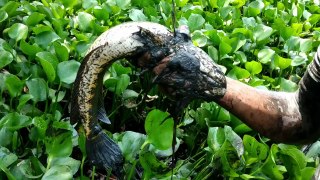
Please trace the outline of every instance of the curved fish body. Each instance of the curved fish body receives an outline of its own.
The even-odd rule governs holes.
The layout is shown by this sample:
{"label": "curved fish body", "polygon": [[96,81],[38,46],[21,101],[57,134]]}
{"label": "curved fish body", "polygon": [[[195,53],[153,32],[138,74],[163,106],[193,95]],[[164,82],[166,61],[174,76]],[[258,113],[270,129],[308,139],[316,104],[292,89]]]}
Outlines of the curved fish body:
{"label": "curved fish body", "polygon": [[103,99],[102,94],[103,76],[107,68],[115,61],[119,59],[125,58],[129,60],[134,64],[139,64],[138,60],[142,58],[149,63],[150,67],[155,66],[158,61],[169,54],[169,50],[167,46],[173,37],[172,33],[165,27],[156,23],[144,22],[131,22],[118,25],[110,29],[97,38],[89,50],[79,69],[73,88],[70,114],[72,122],[82,121],[86,137],[86,146],[88,156],[93,164],[107,169],[111,169],[117,176],[121,174],[123,158],[120,150],[117,144],[104,133],[97,120],[99,120],[110,123],[105,113],[102,101]]}
{"label": "curved fish body", "polygon": [[93,164],[107,169],[111,169],[114,174],[121,178],[123,159],[121,151],[116,143],[104,133],[98,121],[100,120],[106,123],[110,123],[109,119],[107,118],[103,104],[102,90],[103,86],[103,76],[107,68],[115,61],[119,59],[125,58],[134,64],[154,71],[157,76],[154,82],[159,84],[164,89],[166,94],[174,98],[178,102],[177,109],[179,111],[192,99],[200,98],[206,100],[212,100],[212,97],[222,97],[225,92],[226,84],[225,77],[218,67],[206,53],[199,48],[193,45],[188,34],[182,31],[178,31],[175,36],[165,27],[156,23],[144,22],[131,22],[118,25],[110,29],[97,38],[89,50],[79,69],[72,93],[71,110],[70,116],[72,122],[82,121],[86,137],[86,145],[87,155]]}

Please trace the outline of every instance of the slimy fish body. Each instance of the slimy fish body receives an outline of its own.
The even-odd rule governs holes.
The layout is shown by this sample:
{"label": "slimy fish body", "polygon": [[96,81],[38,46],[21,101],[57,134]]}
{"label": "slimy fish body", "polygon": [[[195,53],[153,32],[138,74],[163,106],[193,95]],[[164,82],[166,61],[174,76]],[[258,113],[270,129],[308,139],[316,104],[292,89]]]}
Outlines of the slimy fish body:
{"label": "slimy fish body", "polygon": [[182,109],[190,100],[198,98],[207,100],[210,97],[219,97],[223,95],[225,91],[226,85],[225,77],[218,67],[206,53],[199,48],[193,45],[189,35],[183,31],[178,31],[175,36],[165,27],[156,23],[144,22],[131,22],[118,25],[110,29],[97,38],[89,50],[79,69],[73,88],[70,115],[73,122],[81,121],[83,125],[86,137],[86,148],[88,157],[93,164],[107,169],[111,169],[114,174],[121,178],[123,159],[121,151],[117,144],[103,132],[98,120],[108,123],[110,122],[106,115],[102,100],[103,76],[107,68],[115,61],[119,59],[126,58],[135,65],[152,70],[158,76],[155,80],[165,91],[167,95],[174,97],[177,102],[181,101],[178,109]]}
{"label": "slimy fish body", "polygon": [[100,167],[111,169],[116,175],[121,173],[122,169],[123,160],[121,152],[117,144],[104,133],[97,120],[100,120],[110,124],[105,112],[102,101],[103,100],[102,93],[103,76],[107,68],[115,61],[119,59],[125,58],[129,60],[135,60],[142,56],[146,56],[146,59],[157,61],[157,59],[166,56],[169,52],[166,46],[173,36],[164,26],[155,23],[143,22],[129,22],[113,27],[98,37],[89,50],[79,69],[74,85],[72,94],[71,109],[70,115],[73,122],[81,121],[83,125],[86,137],[86,146],[88,156],[92,163]]}

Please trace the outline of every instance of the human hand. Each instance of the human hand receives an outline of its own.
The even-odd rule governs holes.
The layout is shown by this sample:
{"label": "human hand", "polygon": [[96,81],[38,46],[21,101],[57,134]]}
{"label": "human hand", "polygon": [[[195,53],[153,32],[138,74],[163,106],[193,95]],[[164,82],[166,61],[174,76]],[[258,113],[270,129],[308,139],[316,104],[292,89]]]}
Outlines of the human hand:
{"label": "human hand", "polygon": [[217,100],[225,95],[226,89],[226,80],[224,75],[218,66],[203,50],[193,45],[190,38],[187,34],[178,32],[176,46],[173,53],[162,60],[157,66],[153,68],[153,72],[157,75],[155,83],[159,84],[160,89],[167,95],[176,99],[190,99]]}

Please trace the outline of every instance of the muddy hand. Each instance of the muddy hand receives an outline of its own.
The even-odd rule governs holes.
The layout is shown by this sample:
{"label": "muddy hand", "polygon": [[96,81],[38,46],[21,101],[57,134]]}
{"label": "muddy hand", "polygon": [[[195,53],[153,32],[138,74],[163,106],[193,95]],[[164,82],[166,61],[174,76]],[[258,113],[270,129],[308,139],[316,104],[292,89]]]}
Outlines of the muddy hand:
{"label": "muddy hand", "polygon": [[226,91],[226,79],[223,73],[218,66],[203,50],[193,45],[187,31],[180,29],[177,34],[175,45],[173,53],[162,60],[152,71],[157,75],[155,83],[159,84],[159,88],[166,94],[177,100],[181,100],[189,101],[193,99],[201,99],[209,101],[222,98]]}

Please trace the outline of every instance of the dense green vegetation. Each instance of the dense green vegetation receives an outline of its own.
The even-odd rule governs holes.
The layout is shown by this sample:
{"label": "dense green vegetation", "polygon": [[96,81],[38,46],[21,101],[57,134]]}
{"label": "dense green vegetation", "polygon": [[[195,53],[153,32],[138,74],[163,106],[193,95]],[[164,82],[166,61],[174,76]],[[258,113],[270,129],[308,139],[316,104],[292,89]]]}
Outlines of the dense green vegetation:
{"label": "dense green vegetation", "polygon": [[[151,21],[160,23],[172,29],[171,10],[171,0],[68,0],[16,1],[0,0],[0,28],[2,32],[0,42],[0,179],[61,179],[101,177],[108,177],[108,172],[92,167],[87,161],[84,142],[84,136],[81,126],[73,126],[69,121],[68,103],[70,99],[70,90],[81,61],[92,42],[103,32],[111,27],[126,21]],[[212,102],[193,102],[185,111],[177,128],[177,162],[172,172],[170,164],[173,119],[167,119],[170,100],[159,93],[156,86],[150,91],[148,101],[139,103],[143,95],[142,90],[150,86],[151,78],[150,74],[139,75],[140,71],[124,60],[113,64],[106,74],[104,83],[105,87],[105,106],[113,125],[103,125],[107,133],[117,141],[123,152],[125,159],[124,169],[127,178],[143,178],[170,179],[173,173],[173,179],[310,179],[319,163],[320,142],[316,142],[307,148],[299,146],[276,144],[253,131],[232,115]],[[190,27],[192,39],[195,45],[203,48],[224,70],[228,76],[258,88],[280,91],[295,91],[298,83],[320,42],[320,9],[318,0],[263,0],[175,0],[178,25],[186,24]]]}

